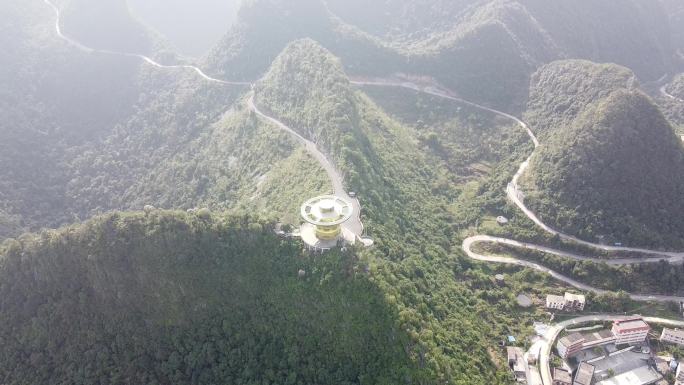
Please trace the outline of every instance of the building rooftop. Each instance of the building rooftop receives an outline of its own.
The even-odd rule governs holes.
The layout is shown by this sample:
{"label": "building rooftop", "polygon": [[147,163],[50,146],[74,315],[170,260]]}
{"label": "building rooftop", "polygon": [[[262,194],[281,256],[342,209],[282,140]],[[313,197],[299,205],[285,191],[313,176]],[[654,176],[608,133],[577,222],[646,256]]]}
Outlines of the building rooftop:
{"label": "building rooftop", "polygon": [[641,366],[641,367],[605,380],[597,382],[596,385],[644,385],[651,384],[661,379],[663,377],[649,366]]}
{"label": "building rooftop", "polygon": [[552,295],[547,295],[546,299],[548,303],[549,302],[565,302],[565,298],[564,296]]}
{"label": "building rooftop", "polygon": [[576,294],[568,293],[566,291],[564,298],[567,301],[575,301],[583,303],[587,302],[585,296],[580,294]]}
{"label": "building rooftop", "polygon": [[613,327],[620,333],[632,331],[636,331],[640,329],[650,329],[650,327],[643,319],[639,318],[628,319],[619,321],[615,321]]}
{"label": "building rooftop", "polygon": [[607,357],[593,360],[590,363],[595,367],[595,375],[599,380],[608,378],[609,377],[608,373],[620,374],[629,372],[641,367],[648,365],[650,356],[649,354],[633,352],[630,348],[614,353]]}
{"label": "building rooftop", "polygon": [[579,366],[574,380],[573,385],[591,385],[593,377],[594,371],[594,366],[586,362],[582,362]]}
{"label": "building rooftop", "polygon": [[524,353],[522,349],[518,347],[509,347],[511,346],[507,347],[507,356],[510,363],[510,361],[514,361],[516,360],[518,355],[523,355]]}
{"label": "building rooftop", "polygon": [[684,339],[684,330],[680,329],[676,329],[664,328],[663,330],[663,334],[666,334],[678,337]]}
{"label": "building rooftop", "polygon": [[584,336],[580,333],[575,332],[568,335],[560,339],[559,339],[558,343],[559,343],[565,346],[569,346],[584,340]]}
{"label": "building rooftop", "polygon": [[561,381],[570,384],[572,383],[572,378],[571,373],[565,370],[557,368],[554,368],[553,377],[554,381]]}
{"label": "building rooftop", "polygon": [[612,331],[607,329],[604,329],[597,332],[589,333],[583,335],[584,339],[585,337],[586,342],[591,342],[599,340],[601,340],[609,338],[614,337],[614,335]]}

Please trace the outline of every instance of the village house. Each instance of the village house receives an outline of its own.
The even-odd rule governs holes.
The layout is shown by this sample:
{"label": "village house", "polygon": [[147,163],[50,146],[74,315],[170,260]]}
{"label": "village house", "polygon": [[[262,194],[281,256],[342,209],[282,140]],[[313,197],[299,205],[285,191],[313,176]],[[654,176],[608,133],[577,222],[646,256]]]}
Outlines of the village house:
{"label": "village house", "polygon": [[586,299],[584,295],[568,293],[565,293],[564,296],[552,295],[548,295],[546,299],[546,308],[548,309],[566,311],[583,311],[585,307],[586,303]]}

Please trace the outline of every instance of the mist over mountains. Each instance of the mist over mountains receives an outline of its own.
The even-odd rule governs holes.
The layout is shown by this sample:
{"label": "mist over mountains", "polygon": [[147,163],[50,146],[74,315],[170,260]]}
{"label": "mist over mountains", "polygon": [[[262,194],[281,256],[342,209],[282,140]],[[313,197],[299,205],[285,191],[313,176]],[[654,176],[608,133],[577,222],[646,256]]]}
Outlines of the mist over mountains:
{"label": "mist over mountains", "polygon": [[[533,270],[474,261],[464,244],[471,237],[486,234],[550,248],[564,247],[596,257],[640,257],[632,250],[614,254],[585,244],[620,245],[663,253],[684,249],[684,170],[684,4],[675,0],[582,0],[567,2],[540,0],[245,0],[241,2],[106,0],[9,0],[0,4],[0,234],[0,384],[160,384],[513,384],[500,343],[507,335],[532,336],[532,323],[547,316],[543,308],[516,306],[515,298],[522,292],[541,303],[546,295],[569,289],[565,285]],[[302,201],[333,192],[334,181],[359,197],[364,236],[373,240],[373,247],[351,246],[312,256],[297,236]],[[562,266],[566,274],[591,286],[617,275],[669,296],[681,287],[652,278],[659,275],[678,283],[684,274],[681,264],[610,266],[601,262]],[[626,313],[639,308],[624,293],[600,296],[586,291],[595,312]],[[522,201],[548,227],[585,242],[577,245],[538,226],[508,195],[518,170],[525,170],[515,187]],[[321,152],[340,178],[336,182],[311,147]],[[475,245],[478,253],[512,252],[489,245]],[[495,274],[506,274],[505,285],[493,284]]]}

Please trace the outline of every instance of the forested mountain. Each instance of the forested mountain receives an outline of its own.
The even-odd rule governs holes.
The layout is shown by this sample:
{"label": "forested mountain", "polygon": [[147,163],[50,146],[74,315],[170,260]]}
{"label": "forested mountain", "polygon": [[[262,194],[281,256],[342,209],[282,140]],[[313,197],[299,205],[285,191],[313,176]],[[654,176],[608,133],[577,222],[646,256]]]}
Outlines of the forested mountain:
{"label": "forested mountain", "polygon": [[1,168],[0,237],[31,227],[39,217],[42,225],[54,226],[74,219],[67,210],[63,210],[65,186],[68,180],[62,156],[72,147],[103,137],[115,123],[133,112],[133,103],[139,91],[139,83],[135,80],[141,65],[132,59],[85,54],[71,48],[56,37],[54,31],[54,15],[44,3],[32,2],[5,2],[1,5],[0,20],[8,27],[0,37],[3,46],[0,73],[2,81],[2,115]]}
{"label": "forested mountain", "polygon": [[[298,200],[291,197],[330,191],[319,166],[301,150],[290,136],[249,114],[240,95],[245,88],[204,81],[193,72],[180,69],[160,69],[146,65],[141,60],[113,55],[83,53],[54,37],[49,7],[32,3],[17,5],[10,3],[3,16],[17,26],[12,34],[4,35],[8,65],[1,69],[7,87],[1,91],[7,94],[1,147],[0,237],[15,236],[24,231],[57,226],[114,209],[140,209],[145,205],[185,209],[208,206],[214,209],[236,209],[249,202],[251,211],[275,212],[290,220],[296,217]],[[52,63],[47,69],[38,63]],[[304,167],[290,167],[296,163]]]}
{"label": "forested mountain", "polygon": [[680,73],[680,74],[676,76],[671,84],[667,87],[666,91],[673,96],[680,99],[684,99],[684,73]]}
{"label": "forested mountain", "polygon": [[305,384],[322,383],[349,384],[397,384],[418,370],[402,349],[408,338],[396,325],[397,312],[386,304],[382,294],[359,269],[354,254],[333,252],[317,259],[303,258],[297,244],[282,241],[273,234],[273,224],[245,217],[217,218],[156,211],[145,214],[113,214],[94,219],[88,223],[5,243],[0,250],[0,378],[4,384],[92,383],[105,384]]}
{"label": "forested mountain", "polygon": [[673,125],[679,135],[684,136],[684,73],[680,73],[679,75],[675,76],[672,82],[664,86],[664,91],[670,95],[661,95],[659,102],[659,104],[667,118]]}
{"label": "forested mountain", "polygon": [[[538,300],[563,286],[528,269],[480,263],[464,254],[465,240],[484,233],[557,247],[571,246],[545,234],[506,198],[506,186],[532,150],[536,152],[521,182],[526,202],[547,224],[589,240],[683,250],[684,150],[670,123],[684,125],[682,105],[667,92],[682,98],[682,75],[655,94],[683,65],[678,1],[586,0],[558,4],[544,0],[297,0],[245,0],[230,31],[197,66],[168,67],[182,58],[130,13],[124,0],[60,0],[61,28],[74,42],[57,37],[53,10],[41,0],[9,0],[0,5],[0,201],[0,384],[437,384],[506,385],[514,382],[497,343],[510,334],[519,337],[521,347],[533,332],[531,323],[547,317],[543,310],[516,306],[517,294],[526,293]],[[345,189],[359,196],[364,234],[374,239],[373,247],[352,246],[322,254],[303,253],[300,240],[274,237],[275,224],[300,224],[299,204],[312,196],[332,192],[330,178],[300,139],[271,121],[279,120],[316,145],[340,172]],[[621,269],[596,263],[588,270],[624,280],[659,273],[674,283],[681,272],[664,263],[652,269]],[[628,311],[623,298],[596,302],[598,311]],[[518,120],[491,107],[524,118],[542,143],[537,150]],[[634,290],[680,288],[669,284],[629,286]],[[574,262],[562,268],[579,276],[582,265]],[[506,273],[506,285],[494,284],[493,275]],[[506,227],[496,223],[501,214],[510,219]],[[153,56],[162,66],[136,55]]]}
{"label": "forested mountain", "polygon": [[566,60],[553,62],[540,68],[532,77],[527,108],[524,119],[533,127],[536,134],[543,139],[553,136],[562,131],[583,113],[586,108],[597,103],[617,90],[625,89],[632,90],[638,86],[634,73],[627,68],[612,64],[599,64],[582,60]]}
{"label": "forested mountain", "polygon": [[678,137],[674,135],[672,127],[649,98],[638,90],[632,88],[632,77],[626,69],[610,65],[599,65],[586,62],[564,62],[552,64],[540,70],[535,76],[536,83],[532,87],[530,109],[536,128],[544,133],[542,146],[533,159],[530,170],[527,201],[543,220],[554,226],[587,239],[626,243],[634,245],[657,247],[682,247],[680,235],[684,229],[684,221],[680,214],[684,208],[681,197],[684,192],[684,150]]}
{"label": "forested mountain", "polygon": [[398,71],[430,75],[468,98],[511,109],[523,109],[529,76],[541,65],[557,59],[580,58],[601,62],[614,62],[629,67],[643,80],[656,80],[682,63],[671,33],[678,28],[670,25],[669,4],[623,0],[618,3],[605,1],[588,1],[557,6],[546,1],[529,0],[511,1],[433,1],[427,2],[399,0],[369,4],[364,2],[330,1],[325,5],[319,0],[294,2],[258,0],[246,3],[239,14],[237,24],[209,57],[208,65],[216,73],[231,77],[254,79],[289,42],[304,37],[314,38],[341,59],[347,71],[354,75],[375,75],[381,67],[385,75]]}

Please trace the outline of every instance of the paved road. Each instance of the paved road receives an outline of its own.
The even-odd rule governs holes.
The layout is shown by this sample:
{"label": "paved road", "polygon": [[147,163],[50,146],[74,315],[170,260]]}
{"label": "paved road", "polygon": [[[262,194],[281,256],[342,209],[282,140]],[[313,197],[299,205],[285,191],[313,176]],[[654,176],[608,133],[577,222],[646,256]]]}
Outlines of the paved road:
{"label": "paved road", "polygon": [[[609,293],[610,291],[597,288],[580,282],[537,263],[511,257],[484,255],[477,253],[472,250],[472,246],[477,243],[493,243],[540,251],[559,256],[581,260],[597,260],[594,258],[586,257],[567,252],[557,250],[542,246],[501,238],[484,235],[480,235],[467,238],[463,242],[462,247],[467,256],[473,259],[485,262],[509,264],[531,268],[548,274],[557,279],[581,290],[595,292],[601,294]],[[637,301],[678,302],[684,301],[684,297],[678,296],[639,294],[629,294],[630,298]],[[624,259],[618,259],[611,261],[613,265],[620,265],[636,263],[651,263],[658,262],[659,259],[652,258],[644,260],[636,258],[628,258]]]}
{"label": "paved road", "polygon": [[[465,104],[512,120],[525,130],[534,145],[535,150],[521,165],[506,189],[507,196],[523,213],[539,227],[545,231],[560,238],[598,250],[609,251],[635,252],[657,257],[645,258],[628,258],[614,259],[606,262],[613,265],[621,265],[645,262],[649,263],[658,262],[663,259],[672,264],[678,264],[684,262],[684,252],[653,250],[638,248],[602,245],[582,240],[574,236],[562,233],[543,223],[523,202],[523,195],[518,184],[519,180],[529,167],[531,159],[536,151],[541,145],[539,141],[528,125],[520,119],[510,114],[459,98],[452,92],[438,86],[426,86],[418,85],[410,81],[377,78],[373,79],[358,79],[352,79],[352,84],[363,86],[398,87],[405,88]],[[513,240],[483,235],[478,235],[464,240],[462,246],[463,250],[471,258],[487,262],[513,264],[532,268],[547,273],[560,280],[580,289],[602,293],[606,291],[579,282],[538,264],[509,257],[486,256],[472,252],[472,245],[476,243],[489,242],[530,249],[545,252],[559,256],[582,260],[604,261],[594,258],[586,257],[538,245],[530,244]],[[668,296],[629,294],[632,299],[642,301],[682,301],[682,297]]]}
{"label": "paved road", "polygon": [[319,150],[316,144],[301,135],[281,121],[262,112],[257,106],[255,102],[255,96],[253,92],[248,100],[248,107],[259,116],[294,136],[320,165],[326,172],[332,184],[333,194],[352,202],[355,214],[343,226],[351,231],[359,237],[363,235],[364,228],[360,216],[361,207],[358,199],[350,197],[344,186],[344,179],[342,175],[323,152]]}
{"label": "paved road", "polygon": [[[592,315],[580,317],[561,322],[555,325],[549,327],[542,339],[542,343],[539,361],[542,380],[544,385],[551,385],[553,384],[549,361],[554,341],[563,330],[569,326],[591,322],[613,321],[626,318],[621,316],[606,314],[601,315]],[[659,324],[672,327],[684,327],[684,321],[666,319],[655,317],[643,317],[646,322],[652,324]]]}
{"label": "paved road", "polygon": [[[360,213],[361,209],[359,199],[351,198],[344,188],[344,180],[342,176],[328,159],[318,148],[316,144],[305,138],[282,122],[273,117],[267,115],[258,109],[254,101],[254,92],[248,99],[248,107],[258,115],[294,136],[319,163],[328,175],[331,181],[334,195],[344,198],[352,202],[355,214],[344,226],[360,238],[363,234],[364,227],[361,221]],[[188,69],[193,71],[202,78],[207,81],[225,85],[248,86],[250,82],[231,81],[215,78],[208,75],[199,68],[192,65],[164,65],[145,55],[92,48],[86,46],[64,34],[61,29],[61,13],[58,7],[49,0],[43,0],[56,14],[55,28],[56,34],[71,45],[85,52],[138,58],[155,67],[163,69]]]}
{"label": "paved road", "polygon": [[212,77],[208,75],[199,68],[192,65],[164,65],[145,55],[101,49],[90,48],[84,45],[72,38],[64,34],[61,28],[61,11],[56,5],[49,0],[44,0],[44,3],[48,5],[54,12],[56,16],[55,27],[55,31],[60,38],[82,51],[89,53],[95,53],[137,58],[155,67],[163,69],[188,69],[196,72],[199,76],[208,81],[221,84],[229,85],[246,86],[250,84],[249,82],[233,81],[228,81]]}
{"label": "paved road", "polygon": [[543,223],[523,202],[523,195],[518,183],[520,179],[529,167],[530,161],[537,149],[542,145],[526,123],[513,115],[468,101],[457,97],[451,92],[438,87],[422,86],[406,81],[378,79],[370,80],[362,80],[356,79],[351,82],[357,85],[366,85],[400,87],[459,102],[512,120],[525,130],[533,143],[535,150],[521,165],[506,189],[507,195],[516,206],[531,220],[539,227],[549,234],[557,236],[562,239],[574,242],[595,249],[607,251],[613,251],[634,252],[665,257],[684,258],[684,252],[652,250],[641,248],[609,246],[585,241],[571,235],[565,234]]}

